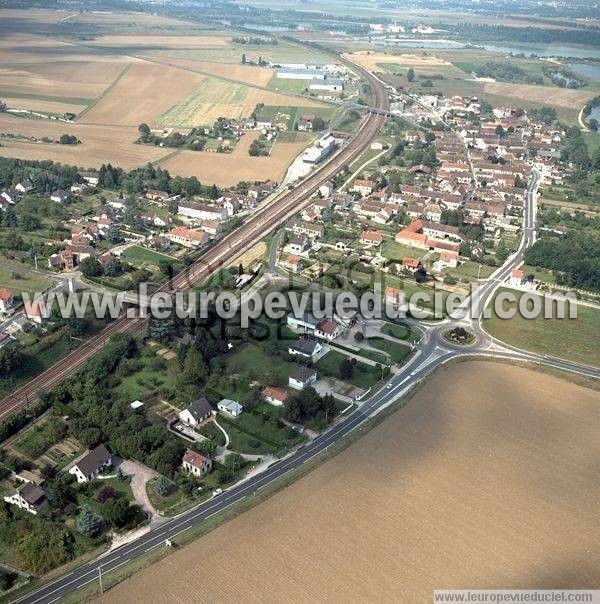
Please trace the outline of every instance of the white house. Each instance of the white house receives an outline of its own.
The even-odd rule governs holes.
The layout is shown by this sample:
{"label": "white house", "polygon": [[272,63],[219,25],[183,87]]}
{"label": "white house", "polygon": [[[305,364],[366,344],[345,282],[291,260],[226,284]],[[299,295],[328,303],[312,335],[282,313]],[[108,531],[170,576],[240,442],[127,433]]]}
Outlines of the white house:
{"label": "white house", "polygon": [[15,189],[21,193],[27,193],[33,190],[34,186],[32,182],[28,180],[26,180],[19,182],[15,187]]}
{"label": "white house", "polygon": [[284,390],[279,388],[273,387],[267,387],[263,389],[262,394],[266,401],[267,402],[275,406],[283,406],[288,397],[288,393]]}
{"label": "white house", "polygon": [[73,474],[76,478],[78,483],[84,483],[92,480],[98,476],[103,469],[112,466],[113,460],[112,455],[102,443],[94,449],[85,454],[82,458],[75,462],[69,470],[69,474]]}
{"label": "white house", "polygon": [[210,458],[200,454],[190,449],[187,449],[184,454],[182,461],[182,466],[184,470],[198,478],[202,478],[212,471],[212,461]]}
{"label": "white house", "polygon": [[68,198],[68,194],[63,190],[59,190],[54,192],[50,195],[50,199],[58,203],[64,203],[66,202]]}
{"label": "white house", "polygon": [[316,340],[310,337],[303,336],[296,341],[291,343],[288,347],[288,353],[293,356],[297,355],[307,358],[314,359],[322,350],[321,344]]}
{"label": "white house", "polygon": [[178,207],[178,214],[190,218],[200,220],[218,220],[222,221],[227,219],[227,211],[224,207],[215,205],[202,204],[194,202],[181,202]]}
{"label": "white house", "polygon": [[0,314],[7,314],[11,313],[14,308],[14,297],[11,291],[3,287],[0,291]]}
{"label": "white house", "polygon": [[315,336],[330,341],[338,337],[341,333],[341,329],[338,323],[332,320],[324,318],[316,325],[314,332]]}
{"label": "white house", "polygon": [[5,496],[3,500],[12,505],[15,505],[21,509],[30,513],[36,515],[46,501],[47,499],[45,491],[37,485],[31,482],[25,482],[13,492]]}
{"label": "white house", "polygon": [[210,417],[213,413],[213,409],[208,401],[205,397],[201,397],[192,403],[184,410],[179,413],[179,419],[183,422],[191,426],[196,426]]}
{"label": "white house", "polygon": [[243,406],[237,402],[229,399],[222,399],[217,405],[218,410],[231,416],[232,417],[238,417],[242,414],[243,410]]}
{"label": "white house", "polygon": [[298,366],[288,378],[288,385],[296,390],[300,390],[315,383],[317,380],[317,372],[313,369],[308,368],[304,366]]}

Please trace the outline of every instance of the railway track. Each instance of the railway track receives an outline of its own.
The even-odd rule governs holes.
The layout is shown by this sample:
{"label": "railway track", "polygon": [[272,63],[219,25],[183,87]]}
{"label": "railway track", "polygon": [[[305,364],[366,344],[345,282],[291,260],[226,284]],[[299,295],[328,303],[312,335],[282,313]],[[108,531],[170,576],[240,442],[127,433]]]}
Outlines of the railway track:
{"label": "railway track", "polygon": [[[380,111],[367,114],[351,141],[337,153],[325,162],[293,190],[285,192],[202,255],[198,260],[168,282],[163,289],[169,291],[189,291],[202,284],[222,267],[234,261],[257,242],[300,210],[310,204],[310,197],[323,184],[337,175],[344,166],[352,164],[367,149],[378,134],[384,122],[389,105],[387,94],[382,84],[369,72],[355,64],[338,57],[338,61],[345,64],[367,81],[374,95],[374,107]],[[37,393],[41,390],[49,390],[81,368],[85,362],[105,346],[111,337],[118,333],[138,333],[147,326],[147,318],[138,317],[134,318],[119,318],[65,357],[7,397],[0,401],[0,420],[12,413],[22,410],[37,400]]]}

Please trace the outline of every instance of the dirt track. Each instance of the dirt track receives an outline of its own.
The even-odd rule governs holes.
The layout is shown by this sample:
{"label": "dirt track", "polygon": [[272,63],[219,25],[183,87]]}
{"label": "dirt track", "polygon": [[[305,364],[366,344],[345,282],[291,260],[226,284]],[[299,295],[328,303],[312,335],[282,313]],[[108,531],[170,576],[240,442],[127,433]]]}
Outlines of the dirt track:
{"label": "dirt track", "polygon": [[337,457],[271,499],[108,592],[106,602],[207,602],[353,601],[430,602],[433,588],[471,587],[538,588],[600,587],[600,544],[598,460],[600,452],[598,393],[540,373],[506,365],[471,361],[441,371],[405,407]]}

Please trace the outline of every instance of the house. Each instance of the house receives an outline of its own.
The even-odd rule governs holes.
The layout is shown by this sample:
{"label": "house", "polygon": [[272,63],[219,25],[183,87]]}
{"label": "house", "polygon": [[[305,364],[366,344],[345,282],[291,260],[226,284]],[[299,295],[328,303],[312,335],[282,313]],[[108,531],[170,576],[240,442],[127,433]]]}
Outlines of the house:
{"label": "house", "polygon": [[73,183],[75,184],[71,185],[70,190],[71,192],[76,194],[80,194],[85,191],[88,187],[87,183]]}
{"label": "house", "polygon": [[523,271],[519,269],[513,269],[508,281],[509,286],[516,287],[521,287],[525,280],[525,276]]}
{"label": "house", "polygon": [[243,406],[237,402],[229,399],[222,399],[217,405],[218,410],[227,414],[233,417],[238,417],[242,414],[243,410]]}
{"label": "house", "polygon": [[421,264],[420,260],[415,258],[409,257],[404,257],[402,261],[402,268],[407,270],[413,273],[418,270]]}
{"label": "house", "polygon": [[269,195],[274,192],[277,187],[276,183],[269,181],[267,182],[251,186],[248,191],[248,196],[256,200],[258,200]]}
{"label": "house", "polygon": [[182,461],[182,468],[189,473],[198,478],[202,478],[209,474],[212,469],[212,461],[210,458],[200,454],[190,449],[186,449]]}
{"label": "house", "polygon": [[291,238],[289,245],[289,249],[291,254],[299,255],[303,253],[309,245],[309,241],[306,235],[296,235]]}
{"label": "house", "polygon": [[200,229],[209,234],[214,236],[219,235],[222,231],[222,227],[220,222],[216,220],[203,220],[200,224]]}
{"label": "house", "polygon": [[310,337],[303,336],[296,341],[291,343],[288,347],[288,353],[291,355],[295,355],[302,356],[306,358],[314,359],[322,350],[322,346],[317,340]]}
{"label": "house", "polygon": [[183,227],[175,227],[167,235],[168,239],[185,247],[196,248],[209,242],[210,238],[206,232],[202,231],[198,231]]}
{"label": "house", "polygon": [[14,298],[12,292],[6,288],[2,288],[0,291],[0,314],[8,314],[12,312],[14,308]]}
{"label": "house", "polygon": [[301,329],[306,332],[307,331],[313,331],[319,321],[309,311],[305,311],[301,317],[296,317],[293,313],[289,313],[287,316],[286,322],[288,326],[294,329]]}
{"label": "house", "polygon": [[341,333],[341,329],[338,323],[330,319],[324,318],[319,321],[315,327],[314,332],[315,336],[330,341],[338,337]]}
{"label": "house", "polygon": [[458,252],[448,251],[444,251],[440,253],[440,257],[436,263],[436,269],[441,270],[446,267],[455,268],[458,266],[459,256]]}
{"label": "house", "polygon": [[261,393],[265,400],[267,402],[275,406],[283,406],[288,397],[288,393],[284,390],[279,388],[269,386],[263,389],[262,393]]}
{"label": "house", "polygon": [[387,286],[385,290],[384,296],[384,300],[386,305],[399,306],[403,303],[404,299],[404,294],[403,290],[391,286]]}
{"label": "house", "polygon": [[34,300],[26,300],[24,303],[24,313],[27,318],[37,324],[41,325],[43,321],[44,317],[45,305],[43,299],[36,299]]}
{"label": "house", "polygon": [[194,202],[179,202],[177,213],[188,218],[200,220],[217,220],[222,221],[227,219],[228,215],[225,207],[198,203]]}
{"label": "house", "polygon": [[432,171],[429,167],[423,164],[418,164],[411,167],[410,170],[411,173],[416,174],[430,175]]}
{"label": "house", "polygon": [[169,197],[169,193],[162,190],[148,189],[145,194],[146,198],[152,201],[165,202]]}
{"label": "house", "polygon": [[183,422],[191,426],[196,426],[208,419],[214,413],[213,409],[208,401],[204,396],[191,403],[185,410],[184,410],[179,413],[179,419]]}
{"label": "house", "polygon": [[41,487],[31,482],[25,482],[21,485],[13,492],[5,496],[3,500],[11,505],[15,505],[21,509],[30,513],[36,515],[47,501],[46,493]]}
{"label": "house", "polygon": [[313,369],[303,366],[296,367],[288,379],[288,385],[296,390],[300,390],[313,384],[317,381],[317,372]]}
{"label": "house", "polygon": [[376,185],[375,181],[367,179],[355,179],[351,188],[350,191],[359,193],[364,196],[370,195],[374,190]]}
{"label": "house", "polygon": [[380,246],[382,242],[383,238],[382,234],[376,231],[363,231],[360,236],[360,243],[371,246]]}
{"label": "house", "polygon": [[15,189],[11,188],[3,191],[0,195],[0,197],[10,204],[14,204],[19,200],[21,196],[19,192]]}
{"label": "house", "polygon": [[80,172],[79,175],[88,185],[93,186],[97,186],[99,183],[99,172]]}
{"label": "house", "polygon": [[87,453],[73,464],[69,470],[69,474],[73,474],[76,478],[78,483],[84,483],[95,479],[100,473],[104,469],[112,466],[113,460],[112,454],[107,450],[103,443]]}
{"label": "house", "polygon": [[68,199],[68,194],[63,190],[58,190],[50,194],[50,199],[55,202],[60,203],[65,203]]}
{"label": "house", "polygon": [[297,273],[301,271],[303,267],[303,259],[298,256],[293,254],[289,254],[285,259],[279,262],[279,264],[282,268],[287,269],[295,273]]}
{"label": "house", "polygon": [[28,180],[26,180],[19,182],[15,187],[15,189],[21,193],[27,193],[33,190],[34,186],[32,182]]}

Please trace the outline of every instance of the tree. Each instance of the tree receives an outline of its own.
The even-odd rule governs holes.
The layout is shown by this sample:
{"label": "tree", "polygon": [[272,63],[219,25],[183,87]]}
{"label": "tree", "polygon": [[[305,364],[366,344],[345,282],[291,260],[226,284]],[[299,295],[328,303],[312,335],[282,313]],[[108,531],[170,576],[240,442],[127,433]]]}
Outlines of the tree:
{"label": "tree", "polygon": [[111,485],[107,485],[102,488],[98,494],[97,499],[99,502],[104,503],[111,499],[117,498],[117,493],[115,489]]}
{"label": "tree", "polygon": [[347,356],[341,361],[339,370],[340,372],[340,376],[342,380],[349,380],[352,376],[354,372],[354,365],[351,360]]}
{"label": "tree", "polygon": [[408,82],[413,82],[415,78],[415,73],[413,68],[412,67],[408,69],[407,74],[407,78]]}
{"label": "tree", "polygon": [[174,488],[174,484],[168,479],[164,476],[160,475],[156,481],[153,486],[153,489],[158,496],[165,497],[172,492]]}
{"label": "tree", "polygon": [[76,529],[80,532],[91,537],[96,537],[101,532],[103,525],[102,519],[94,513],[88,505],[84,505],[81,509],[80,513],[76,522]]}
{"label": "tree", "polygon": [[314,131],[321,131],[325,129],[326,125],[325,121],[319,116],[317,116],[313,119],[312,124],[312,126]]}
{"label": "tree", "polygon": [[184,383],[189,384],[197,385],[205,379],[207,375],[207,368],[201,355],[197,348],[191,346],[186,353],[182,369],[182,379]]}
{"label": "tree", "polygon": [[37,575],[43,574],[54,568],[71,560],[74,556],[74,538],[67,528],[59,524],[53,523],[36,523],[31,526],[29,530],[19,541],[16,548],[21,566],[26,570]]}
{"label": "tree", "polygon": [[88,277],[97,277],[103,275],[103,268],[100,262],[95,258],[90,256],[82,260],[79,266],[83,274]]}
{"label": "tree", "polygon": [[138,130],[141,134],[146,136],[150,134],[150,130],[149,126],[146,123],[142,123],[138,126]]}
{"label": "tree", "polygon": [[217,448],[215,442],[207,438],[199,442],[194,445],[194,450],[195,450],[203,455],[208,456],[214,454]]}
{"label": "tree", "polygon": [[223,467],[221,470],[221,477],[224,482],[236,477],[243,465],[243,460],[242,456],[237,453],[232,453],[227,455],[223,463]]}
{"label": "tree", "polygon": [[104,504],[102,508],[102,513],[107,523],[116,528],[122,528],[134,519],[135,510],[124,498],[118,498],[116,499],[111,499]]}

